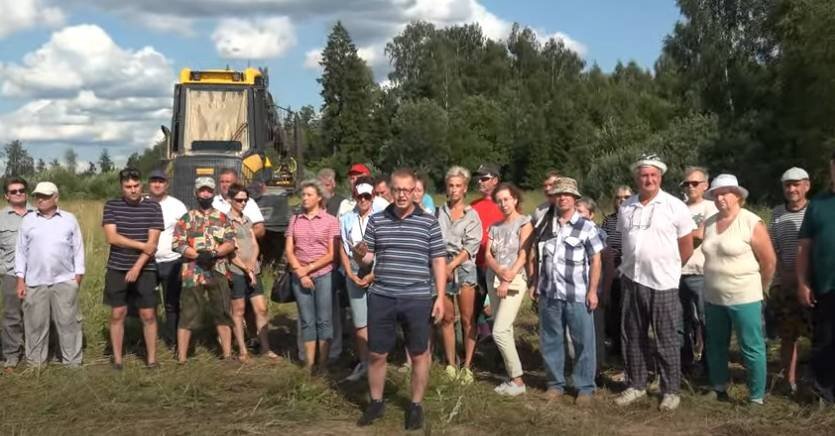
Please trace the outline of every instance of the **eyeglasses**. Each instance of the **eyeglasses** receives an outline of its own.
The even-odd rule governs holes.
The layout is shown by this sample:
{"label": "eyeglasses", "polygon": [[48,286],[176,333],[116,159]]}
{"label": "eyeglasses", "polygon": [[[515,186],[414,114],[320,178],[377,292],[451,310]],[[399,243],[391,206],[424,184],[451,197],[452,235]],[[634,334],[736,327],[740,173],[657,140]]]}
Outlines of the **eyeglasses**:
{"label": "eyeglasses", "polygon": [[391,191],[394,195],[410,195],[414,192],[415,188],[414,187],[412,188],[392,188]]}
{"label": "eyeglasses", "polygon": [[618,195],[620,196],[615,196],[615,199],[620,200],[626,200],[630,198],[632,196],[630,195]]}
{"label": "eyeglasses", "polygon": [[36,194],[33,196],[35,196],[37,200],[49,200],[53,198],[53,196],[52,195],[40,194]]}
{"label": "eyeglasses", "polygon": [[491,176],[481,176],[483,177],[479,177],[478,181],[481,182],[487,182],[493,179],[493,177]]}
{"label": "eyeglasses", "polygon": [[[649,228],[651,224],[656,206],[654,203],[649,209],[649,215],[645,222],[643,218],[647,207],[638,208],[634,208],[631,217],[630,215],[629,229],[645,230]],[[636,220],[636,213],[639,209],[641,214],[637,214],[637,223]]]}
{"label": "eyeglasses", "polygon": [[238,203],[246,203],[248,200],[248,198],[233,198],[234,201]]}
{"label": "eyeglasses", "polygon": [[128,180],[138,180],[141,178],[141,174],[139,170],[131,168],[127,168],[119,171],[119,178],[121,181]]}
{"label": "eyeglasses", "polygon": [[696,187],[703,183],[706,183],[703,181],[684,181],[679,185],[682,187]]}
{"label": "eyeglasses", "polygon": [[25,189],[19,189],[15,190],[8,190],[7,193],[9,195],[17,195],[24,194],[26,193]]}

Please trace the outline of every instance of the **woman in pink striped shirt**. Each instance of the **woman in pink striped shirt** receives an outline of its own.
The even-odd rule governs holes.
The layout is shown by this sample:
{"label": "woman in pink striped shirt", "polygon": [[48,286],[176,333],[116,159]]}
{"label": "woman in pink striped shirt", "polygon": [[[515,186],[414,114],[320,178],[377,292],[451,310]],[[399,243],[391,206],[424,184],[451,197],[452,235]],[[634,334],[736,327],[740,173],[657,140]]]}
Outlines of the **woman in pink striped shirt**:
{"label": "woman in pink striped shirt", "polygon": [[299,313],[301,328],[301,336],[304,343],[305,368],[312,369],[318,349],[318,366],[320,371],[326,371],[330,342],[333,337],[331,275],[335,252],[335,240],[339,234],[338,220],[321,208],[323,189],[318,181],[306,181],[301,184],[301,212],[291,217],[286,233],[286,246],[285,251],[289,267],[293,273],[292,285]]}

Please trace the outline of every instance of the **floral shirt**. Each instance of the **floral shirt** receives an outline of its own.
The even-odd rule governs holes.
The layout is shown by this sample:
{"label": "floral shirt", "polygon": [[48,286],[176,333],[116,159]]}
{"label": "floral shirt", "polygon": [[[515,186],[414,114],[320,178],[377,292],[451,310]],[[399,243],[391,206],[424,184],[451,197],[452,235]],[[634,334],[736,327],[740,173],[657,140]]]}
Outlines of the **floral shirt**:
{"label": "floral shirt", "polygon": [[[188,246],[198,251],[205,250],[215,250],[222,244],[226,242],[235,243],[235,232],[226,215],[215,209],[204,211],[193,209],[181,217],[175,225],[172,244],[173,250],[182,255]],[[192,287],[212,282],[212,274],[202,268],[193,261],[187,261],[183,263],[182,274],[183,287]],[[226,258],[216,259],[213,270],[227,277],[229,273],[228,262]]]}

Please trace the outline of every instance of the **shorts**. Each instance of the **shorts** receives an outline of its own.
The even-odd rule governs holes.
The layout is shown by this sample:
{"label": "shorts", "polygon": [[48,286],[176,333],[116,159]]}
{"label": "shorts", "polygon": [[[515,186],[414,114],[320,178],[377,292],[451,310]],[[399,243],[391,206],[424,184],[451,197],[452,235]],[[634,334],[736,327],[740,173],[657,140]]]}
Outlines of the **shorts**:
{"label": "shorts", "polygon": [[263,295],[263,288],[260,276],[256,276],[256,284],[252,286],[248,276],[233,273],[230,281],[231,293],[231,299],[238,299],[245,298],[249,299],[256,296]]}
{"label": "shorts", "polygon": [[360,288],[352,281],[346,278],[346,285],[349,303],[350,305],[353,323],[355,329],[360,329],[366,327],[368,324],[368,308],[367,304],[368,294],[368,288]]}
{"label": "shorts", "polygon": [[431,314],[433,305],[433,299],[400,298],[384,296],[376,294],[369,294],[367,298],[368,306],[368,343],[369,351],[378,354],[387,354],[394,348],[396,339],[396,328],[398,323],[402,326],[406,341],[406,348],[411,355],[418,355],[424,353],[428,348],[430,335],[432,328]]}
{"label": "shorts", "polygon": [[183,288],[180,297],[180,312],[178,329],[196,330],[202,326],[201,318],[205,309],[207,309],[214,324],[218,326],[232,326],[230,311],[230,291],[227,279],[223,278],[206,284]]}
{"label": "shorts", "polygon": [[804,337],[811,338],[812,326],[812,311],[808,308],[801,306],[797,298],[797,293],[795,288],[783,288],[779,285],[775,285],[771,287],[766,305],[767,310],[772,314],[775,324],[777,335],[782,338],[791,338]]}
{"label": "shorts", "polygon": [[130,298],[131,305],[142,309],[153,308],[157,307],[157,300],[156,289],[158,277],[156,271],[143,270],[134,283],[125,283],[125,277],[128,271],[120,271],[107,269],[105,276],[105,282],[103,299],[103,303],[113,308],[126,307]]}

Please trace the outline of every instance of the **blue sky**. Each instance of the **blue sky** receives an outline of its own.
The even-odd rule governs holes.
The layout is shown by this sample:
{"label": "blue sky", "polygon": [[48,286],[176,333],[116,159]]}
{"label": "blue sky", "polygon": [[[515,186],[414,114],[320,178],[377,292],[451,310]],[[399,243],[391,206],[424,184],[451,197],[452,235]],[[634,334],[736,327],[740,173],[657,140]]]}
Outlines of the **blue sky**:
{"label": "blue sky", "polygon": [[150,144],[158,134],[159,124],[168,124],[172,85],[177,71],[183,67],[201,68],[269,66],[272,92],[280,104],[297,108],[305,104],[320,105],[316,58],[334,21],[342,20],[380,81],[384,79],[388,64],[382,52],[385,43],[412,19],[423,19],[441,26],[478,21],[490,38],[503,38],[514,21],[533,28],[543,39],[553,35],[565,38],[566,45],[581,53],[589,65],[595,62],[609,72],[619,60],[633,60],[650,69],[658,55],[664,36],[671,31],[680,14],[674,0],[646,0],[639,2],[611,0],[562,1],[452,0],[135,0],[126,3],[109,0],[0,0],[0,111],[0,142],[21,138],[34,156],[48,160],[62,154],[67,147],[74,147],[82,159],[95,160],[105,146],[118,161]]}

